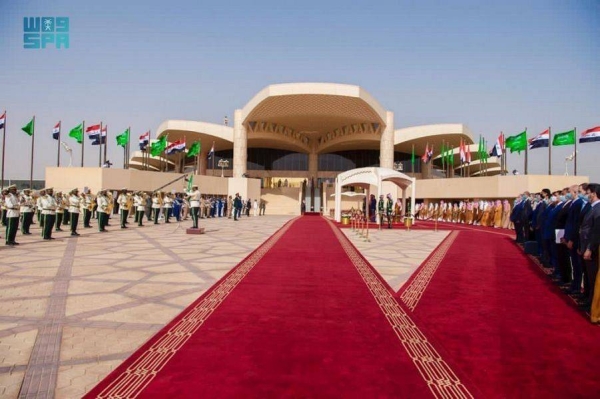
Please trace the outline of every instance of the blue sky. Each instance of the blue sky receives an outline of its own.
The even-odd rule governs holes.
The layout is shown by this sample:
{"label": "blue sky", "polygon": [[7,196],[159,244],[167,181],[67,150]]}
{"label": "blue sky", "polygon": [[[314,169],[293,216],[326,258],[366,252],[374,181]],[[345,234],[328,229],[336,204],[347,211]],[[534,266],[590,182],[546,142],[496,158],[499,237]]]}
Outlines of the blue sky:
{"label": "blue sky", "polygon": [[[466,123],[478,138],[480,133],[492,143],[501,130],[511,136],[527,127],[530,137],[551,126],[554,133],[576,128],[580,131],[600,124],[600,0],[548,0],[487,2],[477,1],[395,1],[385,2],[305,1],[202,2],[185,0],[149,1],[18,1],[0,0],[0,47],[3,56],[0,71],[0,111],[8,109],[6,171],[7,178],[29,178],[30,138],[19,130],[36,114],[36,153],[34,178],[43,178],[44,167],[56,164],[56,143],[49,134],[57,120],[63,121],[63,132],[85,120],[87,124],[102,121],[110,127],[109,158],[120,168],[123,151],[114,144],[114,136],[131,125],[133,138],[149,129],[155,130],[165,119],[188,119],[220,123],[265,86],[276,83],[313,81],[357,84],[369,91],[385,108],[394,111],[396,128],[433,123]],[[70,49],[27,50],[23,48],[23,18],[27,16],[66,16],[70,18]],[[578,172],[600,181],[600,142],[580,146]],[[529,173],[547,173],[547,150],[530,151]],[[574,149],[562,147],[553,149],[553,174],[564,174],[565,159]],[[86,166],[97,166],[97,148],[86,145]],[[523,169],[523,156],[509,155],[509,168]],[[70,138],[65,139],[74,149],[74,164],[79,165],[79,146]]]}

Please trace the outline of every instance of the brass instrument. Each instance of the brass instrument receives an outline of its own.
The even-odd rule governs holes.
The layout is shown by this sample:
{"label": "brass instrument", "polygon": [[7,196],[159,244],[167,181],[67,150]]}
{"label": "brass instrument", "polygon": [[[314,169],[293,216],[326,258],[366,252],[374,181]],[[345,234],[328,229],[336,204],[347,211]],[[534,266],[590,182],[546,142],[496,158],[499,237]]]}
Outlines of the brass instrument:
{"label": "brass instrument", "polygon": [[112,193],[110,191],[108,192],[107,192],[106,196],[108,200],[108,205],[106,211],[107,214],[111,214],[114,207],[114,202]]}
{"label": "brass instrument", "polygon": [[132,209],[134,201],[132,193],[128,193],[126,194],[127,198],[127,201],[124,207],[125,210],[129,211]]}
{"label": "brass instrument", "polygon": [[88,211],[92,212],[94,208],[94,205],[96,201],[96,199],[93,195],[89,194],[83,194],[84,196],[85,201],[88,202],[88,203],[87,207]]}

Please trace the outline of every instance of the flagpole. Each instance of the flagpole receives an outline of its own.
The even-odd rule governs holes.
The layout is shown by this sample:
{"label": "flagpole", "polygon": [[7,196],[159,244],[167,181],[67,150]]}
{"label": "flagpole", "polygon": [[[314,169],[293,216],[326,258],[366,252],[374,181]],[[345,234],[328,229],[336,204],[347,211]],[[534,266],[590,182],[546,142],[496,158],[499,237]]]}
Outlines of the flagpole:
{"label": "flagpole", "polygon": [[[524,164],[524,174],[527,175],[528,173],[528,147],[527,140],[526,141],[525,151]],[[526,136],[525,137],[527,138],[527,128],[525,128],[525,132]]]}
{"label": "flagpole", "polygon": [[126,168],[129,169],[130,150],[131,134],[131,129],[129,125],[128,128],[128,134],[126,148]]}
{"label": "flagpole", "polygon": [[102,137],[101,139],[102,131],[102,121],[100,124],[100,131],[98,139],[99,139],[99,167],[103,166],[102,165]]}
{"label": "flagpole", "polygon": [[62,128],[61,124],[61,121],[59,121],[59,130],[57,148],[57,167],[60,167],[60,151],[61,133]]}
{"label": "flagpole", "polygon": [[[104,140],[104,145],[103,158],[105,164],[107,160],[107,154],[108,136],[108,130],[106,125],[106,136]],[[100,133],[101,143],[102,141],[102,128],[101,130],[101,135]]]}
{"label": "flagpole", "polygon": [[575,140],[574,145],[574,176],[577,176],[577,139],[576,126],[574,129],[574,136]]}
{"label": "flagpole", "polygon": [[1,175],[1,186],[0,188],[4,188],[4,181],[5,161],[5,152],[6,144],[5,146],[6,140],[5,141],[6,135],[5,136],[6,131],[6,119],[7,119],[6,115],[6,111],[5,109],[3,116],[4,115],[3,135],[2,146],[2,154]]}
{"label": "flagpole", "polygon": [[551,166],[552,162],[552,152],[551,150],[552,146],[552,142],[551,127],[549,127],[548,130],[548,135],[549,133],[548,140],[549,155],[548,162],[548,175],[552,175],[552,170]]}
{"label": "flagpole", "polygon": [[81,167],[84,167],[84,144],[85,140],[84,139],[85,137],[83,136],[85,133],[85,121],[83,121],[82,125],[82,139],[81,144],[82,148],[81,161]]}
{"label": "flagpole", "polygon": [[33,177],[34,156],[34,150],[35,130],[35,115],[33,116],[32,135],[32,142],[31,153],[30,174],[30,186],[29,184],[30,189],[33,189],[33,183],[32,185]]}
{"label": "flagpole", "polygon": [[413,143],[412,148],[411,169],[411,173],[414,174],[415,155],[415,147]]}
{"label": "flagpole", "polygon": [[[213,151],[212,156],[212,174],[214,177],[214,166],[216,155],[214,151]],[[212,149],[214,150],[214,145],[215,141],[213,141],[213,144]]]}

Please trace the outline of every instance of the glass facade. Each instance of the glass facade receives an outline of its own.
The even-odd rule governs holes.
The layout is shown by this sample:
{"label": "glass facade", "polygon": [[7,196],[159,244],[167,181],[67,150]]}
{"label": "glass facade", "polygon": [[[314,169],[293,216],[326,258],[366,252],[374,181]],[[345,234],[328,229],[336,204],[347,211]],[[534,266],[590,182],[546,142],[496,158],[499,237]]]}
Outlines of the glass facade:
{"label": "glass facade", "polygon": [[[262,148],[248,148],[247,166],[247,170],[278,170],[301,171],[308,171],[308,154],[285,150]],[[319,171],[334,171],[341,172],[356,168],[367,167],[378,167],[380,150],[353,150],[321,154],[318,157],[318,165]],[[405,173],[412,173],[411,154],[395,152],[394,157],[395,168]],[[215,166],[220,159],[227,159],[233,166],[233,150],[225,150],[215,152]],[[414,170],[415,174],[421,172],[420,163],[420,156],[416,155]],[[212,160],[209,160],[208,167],[212,166]]]}

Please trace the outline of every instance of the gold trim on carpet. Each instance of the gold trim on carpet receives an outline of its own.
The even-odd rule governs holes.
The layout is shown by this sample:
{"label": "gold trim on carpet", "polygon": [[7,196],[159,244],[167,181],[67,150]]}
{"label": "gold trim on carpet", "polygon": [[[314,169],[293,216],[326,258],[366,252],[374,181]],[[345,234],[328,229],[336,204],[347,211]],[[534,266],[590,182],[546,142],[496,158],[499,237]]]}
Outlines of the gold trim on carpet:
{"label": "gold trim on carpet", "polygon": [[405,349],[435,397],[440,398],[474,398],[455,374],[447,363],[442,358],[409,316],[396,301],[348,239],[331,221],[327,220],[343,248],[361,276]]}
{"label": "gold trim on carpet", "polygon": [[459,233],[458,231],[452,231],[426,262],[420,269],[415,277],[410,283],[408,287],[404,290],[400,297],[404,304],[413,312],[434,275],[439,265]]}
{"label": "gold trim on carpet", "polygon": [[99,398],[136,398],[165,366],[169,361],[183,346],[251,270],[285,233],[297,218],[286,224],[237,267],[223,280],[203,299],[195,306],[165,334],[162,336],[133,363],[97,396]]}

